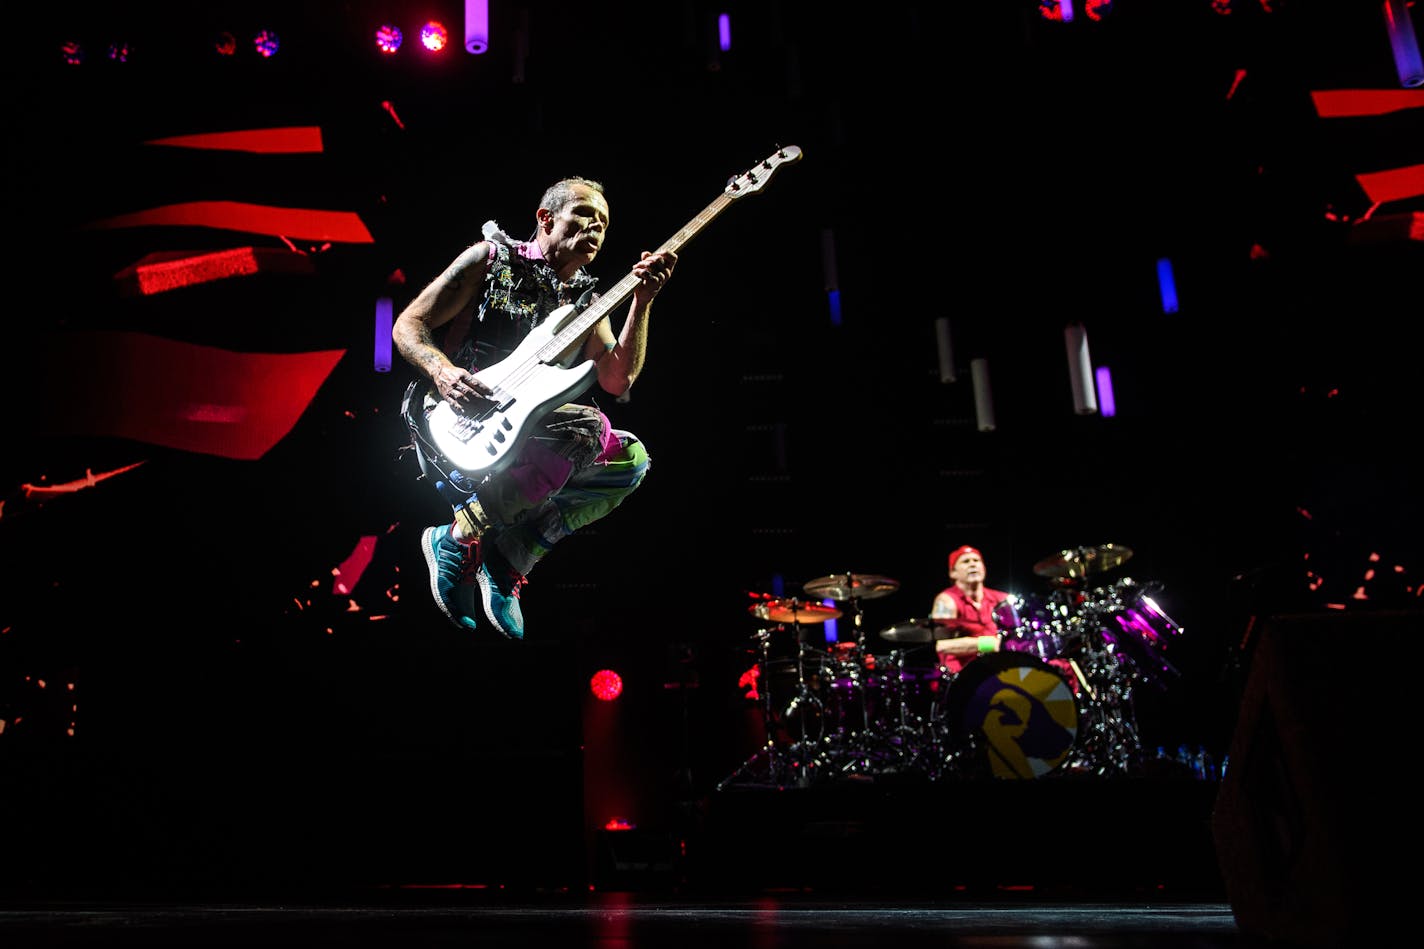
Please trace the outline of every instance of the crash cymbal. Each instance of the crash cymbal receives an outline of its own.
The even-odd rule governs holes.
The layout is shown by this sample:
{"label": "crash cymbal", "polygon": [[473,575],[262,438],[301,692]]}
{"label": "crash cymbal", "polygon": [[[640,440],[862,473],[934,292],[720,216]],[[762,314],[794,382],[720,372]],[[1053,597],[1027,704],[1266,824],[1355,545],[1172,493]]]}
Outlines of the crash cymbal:
{"label": "crash cymbal", "polygon": [[791,598],[770,601],[754,604],[749,608],[749,612],[759,619],[779,623],[821,623],[831,619],[839,618],[842,614],[840,610],[818,603],[804,602]]}
{"label": "crash cymbal", "polygon": [[888,642],[911,643],[930,643],[940,638],[938,632],[943,625],[934,619],[919,618],[907,620],[885,628],[879,631],[879,637]]}
{"label": "crash cymbal", "polygon": [[888,577],[875,575],[847,573],[828,576],[810,581],[803,585],[804,592],[811,597],[841,601],[856,599],[872,599],[882,597],[895,592],[899,589],[899,582]]}
{"label": "crash cymbal", "polygon": [[1090,574],[1103,572],[1125,563],[1134,554],[1131,549],[1122,545],[1104,544],[1092,547],[1083,547],[1062,550],[1034,565],[1034,574],[1045,577],[1079,579]]}

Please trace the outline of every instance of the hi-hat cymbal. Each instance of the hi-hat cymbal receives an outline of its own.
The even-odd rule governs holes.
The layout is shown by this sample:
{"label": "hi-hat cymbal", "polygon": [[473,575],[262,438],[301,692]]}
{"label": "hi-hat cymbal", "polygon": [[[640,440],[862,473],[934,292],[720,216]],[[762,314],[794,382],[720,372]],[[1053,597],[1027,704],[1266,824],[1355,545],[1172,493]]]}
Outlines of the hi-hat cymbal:
{"label": "hi-hat cymbal", "polygon": [[821,623],[831,619],[839,618],[842,614],[840,610],[819,603],[803,602],[793,598],[789,599],[772,600],[750,606],[748,611],[759,619],[780,623]]}
{"label": "hi-hat cymbal", "polygon": [[816,579],[803,584],[803,590],[807,595],[819,599],[830,599],[838,601],[879,598],[895,592],[899,589],[899,582],[888,577],[875,575],[847,573],[834,575]]}
{"label": "hi-hat cymbal", "polygon": [[1034,574],[1045,577],[1079,579],[1091,574],[1103,572],[1120,565],[1130,559],[1133,554],[1131,549],[1122,545],[1105,544],[1091,547],[1082,547],[1062,550],[1034,565]]}
{"label": "hi-hat cymbal", "polygon": [[937,634],[943,625],[932,619],[919,618],[905,621],[882,629],[878,634],[881,639],[890,642],[913,643],[930,643],[941,637]]}

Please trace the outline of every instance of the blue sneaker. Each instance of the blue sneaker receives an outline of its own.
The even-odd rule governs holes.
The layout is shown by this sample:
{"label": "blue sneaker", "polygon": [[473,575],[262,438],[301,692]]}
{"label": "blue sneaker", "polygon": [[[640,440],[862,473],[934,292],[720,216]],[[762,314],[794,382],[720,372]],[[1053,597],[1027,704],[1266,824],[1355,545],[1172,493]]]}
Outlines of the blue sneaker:
{"label": "blue sneaker", "polygon": [[448,619],[458,628],[472,630],[477,628],[476,575],[480,568],[478,544],[461,544],[451,538],[451,525],[427,528],[422,535],[422,549],[430,575],[430,588],[436,604]]}
{"label": "blue sneaker", "polygon": [[519,640],[524,636],[522,609],[519,601],[520,589],[528,581],[508,563],[493,543],[482,545],[479,568],[475,576],[480,590],[484,614],[495,627],[507,638]]}

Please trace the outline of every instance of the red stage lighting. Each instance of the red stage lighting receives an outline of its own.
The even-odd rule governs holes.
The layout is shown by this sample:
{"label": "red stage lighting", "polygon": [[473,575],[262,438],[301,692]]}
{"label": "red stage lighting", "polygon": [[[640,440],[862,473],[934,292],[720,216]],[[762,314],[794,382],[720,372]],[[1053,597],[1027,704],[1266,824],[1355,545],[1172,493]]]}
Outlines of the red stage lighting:
{"label": "red stage lighting", "polygon": [[604,669],[595,673],[590,682],[592,692],[596,698],[602,701],[611,701],[621,696],[622,686],[622,681],[620,676],[612,670]]}

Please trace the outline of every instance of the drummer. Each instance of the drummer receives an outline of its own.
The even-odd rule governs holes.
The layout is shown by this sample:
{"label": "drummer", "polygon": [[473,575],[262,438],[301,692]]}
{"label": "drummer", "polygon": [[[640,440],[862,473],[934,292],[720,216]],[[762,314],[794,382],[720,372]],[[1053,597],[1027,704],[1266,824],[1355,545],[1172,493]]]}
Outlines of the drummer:
{"label": "drummer", "polygon": [[949,673],[956,674],[977,656],[998,651],[1001,637],[994,613],[996,607],[1010,597],[1009,593],[985,585],[986,568],[982,553],[972,546],[963,545],[951,552],[948,558],[949,576],[954,584],[939,592],[934,599],[930,617],[945,637],[935,639],[935,646],[941,666]]}

